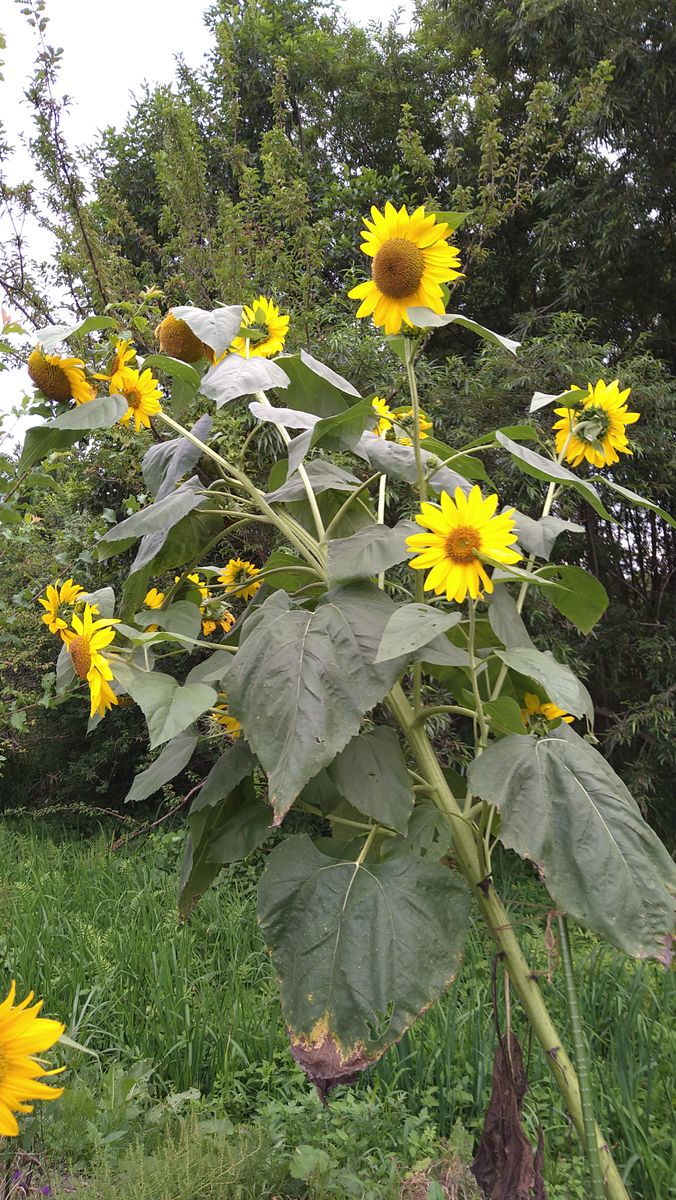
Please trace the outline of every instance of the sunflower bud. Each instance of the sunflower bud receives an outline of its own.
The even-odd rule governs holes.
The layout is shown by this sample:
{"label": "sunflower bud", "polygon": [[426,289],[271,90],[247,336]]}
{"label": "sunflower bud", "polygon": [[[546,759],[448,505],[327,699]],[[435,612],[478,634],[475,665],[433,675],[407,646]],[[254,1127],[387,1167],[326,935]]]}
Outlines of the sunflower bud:
{"label": "sunflower bud", "polygon": [[184,362],[191,363],[197,362],[205,356],[210,363],[214,361],[214,350],[199,339],[186,322],[175,318],[170,311],[158,325],[155,332],[159,342],[161,352]]}

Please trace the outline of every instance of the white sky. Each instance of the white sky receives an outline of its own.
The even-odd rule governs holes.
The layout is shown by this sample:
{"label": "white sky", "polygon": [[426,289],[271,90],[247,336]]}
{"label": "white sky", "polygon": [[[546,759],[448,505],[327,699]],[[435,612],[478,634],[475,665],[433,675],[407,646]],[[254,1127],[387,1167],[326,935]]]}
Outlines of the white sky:
{"label": "white sky", "polygon": [[[98,131],[109,125],[122,126],[134,93],[140,93],[143,82],[166,83],[175,79],[175,55],[180,51],[190,66],[197,66],[209,47],[209,35],[201,16],[209,6],[208,0],[115,0],[113,7],[101,0],[48,0],[47,42],[64,48],[57,95],[69,93],[72,105],[62,124],[71,149],[93,142]],[[16,3],[3,0],[0,27],[6,41],[0,86],[0,116],[7,140],[15,149],[9,173],[10,183],[32,178],[34,171],[23,141],[32,134],[31,110],[23,95],[33,70],[36,35]],[[414,0],[338,0],[348,17],[362,24],[388,18],[395,6],[405,24],[410,18]],[[22,395],[27,378],[23,372],[0,372],[0,410],[9,410]],[[38,259],[49,257],[49,237],[32,227],[24,230],[31,254]],[[0,232],[3,236],[4,214],[0,211]]]}

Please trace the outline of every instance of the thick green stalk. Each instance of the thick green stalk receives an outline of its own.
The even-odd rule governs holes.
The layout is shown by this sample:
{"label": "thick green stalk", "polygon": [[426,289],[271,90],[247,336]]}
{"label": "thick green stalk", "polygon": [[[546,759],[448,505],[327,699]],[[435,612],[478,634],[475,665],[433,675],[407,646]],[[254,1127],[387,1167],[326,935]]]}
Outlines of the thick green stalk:
{"label": "thick green stalk", "polygon": [[[585,1128],[579,1085],[575,1069],[562,1044],[562,1040],[551,1018],[534,973],[526,960],[508,915],[490,877],[485,876],[475,837],[474,827],[462,810],[449,788],[433,748],[399,684],[388,695],[388,705],[403,731],[415,755],[422,775],[430,785],[430,793],[440,811],[446,815],[453,831],[453,847],[459,868],[476,896],[485,921],[503,957],[503,962],[537,1039],[544,1053],[546,1062],[580,1137],[584,1140]],[[604,1175],[603,1183],[607,1200],[630,1200],[601,1130],[595,1125],[595,1133]]]}
{"label": "thick green stalk", "polygon": [[[304,464],[300,463],[297,469],[304,486],[309,505],[312,513],[319,542],[325,541],[325,531],[315,494]],[[279,424],[278,428],[283,441],[286,447],[290,444],[291,438],[285,426]],[[273,408],[264,391],[257,391],[256,396],[260,403],[269,408]]]}
{"label": "thick green stalk", "polygon": [[[407,338],[404,343],[405,353],[405,364],[412,405],[412,438],[416,469],[418,495],[421,503],[427,500],[428,493],[427,482],[422,455],[420,435],[420,408],[414,364],[415,343]],[[422,664],[417,660],[413,666],[413,692],[416,711],[420,710],[422,703]],[[415,595],[417,603],[424,603],[424,581],[422,572],[418,571],[415,575]]]}
{"label": "thick green stalk", "polygon": [[581,1021],[566,917],[562,915],[558,918],[562,964],[570,1016],[573,1045],[579,1081],[581,1102],[584,1124],[584,1143],[590,1172],[591,1200],[604,1200],[602,1169],[596,1137],[594,1109],[591,1085],[589,1056]]}

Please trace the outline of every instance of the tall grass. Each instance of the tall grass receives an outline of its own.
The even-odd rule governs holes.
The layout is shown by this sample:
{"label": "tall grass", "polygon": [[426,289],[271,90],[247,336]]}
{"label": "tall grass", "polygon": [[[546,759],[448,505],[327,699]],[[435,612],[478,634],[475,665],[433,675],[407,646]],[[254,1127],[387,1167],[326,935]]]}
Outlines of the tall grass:
{"label": "tall grass", "polygon": [[[0,985],[15,976],[20,991],[32,989],[47,998],[47,1011],[66,1020],[70,1037],[98,1052],[101,1078],[112,1063],[149,1063],[157,1094],[196,1088],[209,1097],[213,1110],[240,1122],[306,1102],[307,1084],[289,1057],[274,977],[256,926],[254,896],[258,867],[235,867],[223,872],[220,883],[205,896],[187,925],[176,920],[175,889],[182,837],[164,834],[127,853],[109,856],[105,834],[87,841],[6,822],[0,830]],[[635,964],[579,930],[574,937],[575,970],[595,1063],[598,1116],[609,1132],[636,1200],[666,1199],[676,1175],[672,1149],[671,1092],[676,1056],[673,1022],[674,979],[654,964]],[[496,1036],[491,997],[490,946],[478,925],[469,936],[464,968],[449,993],[356,1088],[365,1103],[390,1112],[399,1143],[406,1152],[407,1120],[419,1138],[418,1116],[423,1108],[443,1137],[458,1120],[476,1133],[487,1102]],[[545,1132],[552,1200],[582,1200],[585,1193],[577,1143],[551,1087],[536,1047],[532,1049],[526,1119],[534,1135],[540,1123]],[[541,934],[546,899],[537,882],[518,863],[504,862],[505,888],[520,901],[513,914],[559,1021],[566,1023],[561,971],[544,956]],[[528,1041],[516,1004],[512,1005],[515,1029]],[[69,1056],[74,1073],[85,1071],[81,1056]]]}

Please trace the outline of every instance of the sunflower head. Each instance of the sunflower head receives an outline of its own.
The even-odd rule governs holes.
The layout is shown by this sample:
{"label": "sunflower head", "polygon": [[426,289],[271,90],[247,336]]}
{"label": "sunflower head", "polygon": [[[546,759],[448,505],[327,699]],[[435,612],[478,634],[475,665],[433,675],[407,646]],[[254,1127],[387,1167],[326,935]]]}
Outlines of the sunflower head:
{"label": "sunflower head", "polygon": [[109,661],[101,652],[113,639],[115,634],[114,625],[119,622],[113,618],[103,618],[95,620],[91,605],[85,604],[82,615],[73,614],[70,629],[62,631],[61,635],[67,646],[74,670],[78,677],[89,684],[91,704],[90,715],[98,713],[103,716],[108,709],[117,704],[118,700],[108,683],[113,677]]}
{"label": "sunflower head", "polygon": [[217,579],[224,587],[226,594],[231,594],[245,601],[255,595],[261,585],[261,581],[256,578],[260,571],[255,565],[248,561],[238,558],[229,560]]}
{"label": "sunflower head", "polygon": [[161,411],[160,402],[162,395],[158,382],[153,376],[150,368],[140,372],[134,368],[122,367],[110,382],[110,393],[123,396],[128,405],[127,411],[120,419],[120,424],[127,424],[133,418],[137,433],[143,427],[150,428],[150,418]]}
{"label": "sunflower head", "polygon": [[27,367],[31,380],[47,399],[59,402],[67,402],[72,399],[78,404],[86,403],[94,399],[95,391],[85,378],[83,361],[77,358],[46,354],[38,345],[29,355]]}
{"label": "sunflower head", "polygon": [[542,701],[538,695],[533,693],[524,693],[524,705],[521,711],[523,721],[527,728],[544,733],[548,732],[549,723],[560,720],[570,724],[575,718],[551,702]]}
{"label": "sunflower head", "polygon": [[95,374],[94,378],[111,382],[111,393],[118,394],[121,383],[120,373],[136,359],[136,350],[130,340],[118,339],[115,344],[115,349],[108,374],[104,373]]}
{"label": "sunflower head", "polygon": [[213,711],[213,718],[225,731],[233,740],[240,737],[242,730],[240,722],[230,713],[226,693],[219,693],[219,702],[215,707]]}
{"label": "sunflower head", "polygon": [[165,594],[153,586],[146,594],[143,603],[145,607],[155,610],[161,608],[165,599]]}
{"label": "sunflower head", "polygon": [[[394,422],[393,432],[396,441],[400,444],[409,446],[413,444],[414,414],[412,407],[404,407],[393,410]],[[418,414],[418,425],[419,439],[422,440],[428,437],[429,431],[433,428],[433,424],[421,410]]]}
{"label": "sunflower head", "polygon": [[212,348],[200,340],[184,320],[175,318],[170,311],[158,325],[155,330],[155,334],[158,340],[161,352],[181,361],[189,363],[195,363],[204,358],[213,363],[214,359],[214,352]]}
{"label": "sunflower head", "polygon": [[565,460],[575,467],[581,465],[585,460],[595,467],[602,467],[619,462],[619,454],[632,454],[625,431],[627,426],[639,420],[640,414],[628,411],[626,403],[631,388],[620,390],[618,379],[607,385],[600,378],[594,386],[589,382],[586,394],[574,384],[571,390],[580,392],[580,403],[572,408],[558,408],[554,410],[559,419],[554,425],[556,436],[556,450],[558,455],[565,453]]}
{"label": "sunflower head", "polygon": [[79,585],[75,584],[71,578],[60,584],[58,580],[53,584],[48,585],[45,596],[38,599],[45,611],[42,615],[42,619],[52,634],[59,634],[68,627],[68,622],[64,617],[69,617],[77,601],[78,596],[83,593],[83,588]]}
{"label": "sunflower head", "polygon": [[423,306],[437,313],[444,312],[442,284],[461,277],[458,249],[448,242],[451,232],[448,225],[420,207],[410,214],[404,205],[398,212],[388,200],[382,214],[374,205],[371,210],[371,220],[366,219],[361,250],[372,259],[371,279],[354,287],[348,295],[361,301],[356,317],[373,316],[374,323],[388,335],[399,333],[403,323],[411,324],[406,312],[410,307]]}
{"label": "sunflower head", "polygon": [[241,329],[240,335],[234,339],[230,347],[231,351],[247,357],[271,357],[281,352],[287,335],[290,319],[288,315],[280,314],[278,306],[270,299],[261,295],[249,305],[243,306]]}
{"label": "sunflower head", "polygon": [[511,548],[515,542],[513,509],[509,509],[496,516],[498,497],[494,494],[483,499],[479,486],[474,486],[468,496],[458,487],[453,500],[445,491],[441,493],[439,506],[423,501],[421,511],[414,519],[428,531],[407,537],[407,548],[418,553],[409,564],[413,569],[429,571],[424,582],[425,589],[439,595],[445,594],[447,599],[462,603],[468,592],[472,599],[481,598],[484,589],[487,593],[493,592],[493,584],[479,556],[483,555],[501,564],[513,564],[521,558],[521,554]]}
{"label": "sunflower head", "polygon": [[392,428],[392,411],[386,401],[377,396],[372,399],[372,407],[379,419],[373,430],[374,435],[382,438],[386,436]]}
{"label": "sunflower head", "polygon": [[0,1137],[16,1137],[20,1132],[14,1113],[31,1113],[34,1107],[27,1101],[38,1100],[55,1100],[63,1094],[64,1089],[47,1086],[42,1079],[61,1073],[63,1068],[46,1070],[39,1056],[53,1046],[66,1030],[63,1024],[39,1016],[43,1001],[32,1004],[33,992],[21,1002],[16,1004],[16,986],[13,980],[8,995],[0,1004]]}

